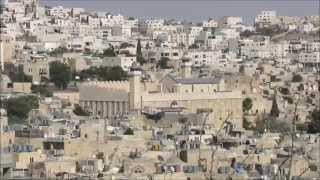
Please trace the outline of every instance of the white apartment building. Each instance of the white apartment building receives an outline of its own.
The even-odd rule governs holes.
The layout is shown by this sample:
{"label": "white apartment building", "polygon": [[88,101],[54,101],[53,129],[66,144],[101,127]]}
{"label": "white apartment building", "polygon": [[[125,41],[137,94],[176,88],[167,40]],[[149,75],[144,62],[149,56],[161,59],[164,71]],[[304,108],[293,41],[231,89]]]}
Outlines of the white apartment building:
{"label": "white apartment building", "polygon": [[164,19],[149,19],[145,21],[146,25],[148,30],[161,30],[163,28],[164,24]]}
{"label": "white apartment building", "polygon": [[240,36],[240,32],[233,28],[220,28],[222,29],[217,29],[215,33],[215,35],[221,35],[226,39],[232,39],[239,38]]}
{"label": "white apartment building", "polygon": [[25,74],[31,76],[32,78],[32,82],[34,83],[38,83],[40,82],[42,77],[47,77],[45,78],[49,79],[49,64],[45,57],[39,55],[35,55],[30,57],[31,59],[23,64],[23,70]]}
{"label": "white apartment building", "polygon": [[320,52],[305,53],[303,52],[301,53],[299,53],[297,58],[300,63],[305,64],[319,64],[320,62]]}
{"label": "white apartment building", "polygon": [[271,56],[270,51],[270,42],[269,37],[263,37],[263,38],[259,40],[251,39],[246,39],[240,40],[240,54],[243,59],[262,58],[267,58]]}
{"label": "white apartment building", "polygon": [[187,33],[185,32],[179,32],[175,33],[170,33],[170,38],[172,39],[169,39],[173,42],[176,42],[177,44],[177,46],[186,46],[188,43],[187,37]]}
{"label": "white apartment building", "polygon": [[195,43],[195,42],[200,34],[200,33],[203,29],[203,27],[194,26],[189,28],[188,39],[188,46],[189,46],[194,43]]}
{"label": "white apartment building", "polygon": [[302,51],[307,53],[312,52],[320,51],[320,41],[315,41],[311,42],[305,41],[306,42],[302,42]]}
{"label": "white apartment building", "polygon": [[124,16],[123,16],[120,14],[116,15],[108,14],[104,17],[100,17],[101,25],[104,26],[108,26],[110,27],[116,25],[120,25],[124,24],[125,21]]}
{"label": "white apartment building", "polygon": [[170,59],[171,60],[180,60],[182,58],[183,54],[183,50],[178,48],[164,47],[160,47],[162,48],[157,48],[155,49],[156,53],[156,59],[159,60],[162,58],[160,57],[166,57]]}
{"label": "white apartment building", "polygon": [[72,8],[71,11],[71,16],[74,17],[80,16],[81,12],[82,13],[86,11],[82,8]]}
{"label": "white apartment building", "polygon": [[202,27],[212,28],[215,27],[218,27],[218,22],[213,18],[208,19],[210,20],[204,21],[203,20]]}
{"label": "white apartment building", "polygon": [[314,25],[311,23],[305,22],[299,25],[298,26],[298,30],[302,33],[308,33],[314,31],[315,29]]}
{"label": "white apartment building", "polygon": [[286,57],[288,53],[289,49],[289,43],[285,41],[283,41],[279,43],[270,43],[270,55],[271,57],[280,58]]}
{"label": "white apartment building", "polygon": [[222,18],[219,22],[220,25],[222,26],[231,27],[235,27],[241,25],[243,21],[242,17],[230,16],[226,16]]}
{"label": "white apartment building", "polygon": [[228,43],[224,38],[222,35],[217,35],[210,37],[206,40],[206,44],[207,48],[214,50],[224,49],[224,48],[228,47]]}
{"label": "white apartment building", "polygon": [[138,28],[138,19],[134,18],[130,18],[125,20],[124,21],[123,25],[125,25],[131,28]]}
{"label": "white apartment building", "polygon": [[[163,39],[163,38],[168,36],[169,32],[161,30],[156,30],[152,31],[152,39],[155,40],[160,38]],[[167,41],[167,38],[166,39]]]}
{"label": "white apartment building", "polygon": [[101,25],[100,20],[100,19],[96,17],[90,16],[88,16],[88,25],[89,25],[93,27],[100,27],[100,23]]}
{"label": "white apartment building", "polygon": [[54,17],[61,18],[65,18],[69,16],[71,12],[71,9],[67,8],[63,8],[63,6],[58,6],[54,7],[53,6],[50,10],[49,8],[49,15]]}
{"label": "white apartment building", "polygon": [[221,51],[205,50],[189,50],[186,55],[183,56],[189,58],[190,58],[193,66],[197,67],[205,65],[211,65],[217,63],[221,57],[222,54]]}
{"label": "white apartment building", "polygon": [[278,20],[277,17],[276,11],[262,11],[255,19],[255,23],[271,24],[273,24],[277,23]]}

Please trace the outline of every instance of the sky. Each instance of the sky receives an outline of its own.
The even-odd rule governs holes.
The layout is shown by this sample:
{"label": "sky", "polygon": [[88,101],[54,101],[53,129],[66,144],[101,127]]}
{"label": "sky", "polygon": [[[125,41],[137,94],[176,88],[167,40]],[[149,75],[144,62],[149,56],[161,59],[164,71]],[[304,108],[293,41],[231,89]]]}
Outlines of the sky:
{"label": "sky", "polygon": [[121,14],[127,16],[132,16],[146,18],[152,17],[192,21],[197,22],[208,19],[210,17],[214,17],[218,18],[224,16],[241,16],[244,18],[244,22],[248,24],[252,24],[256,15],[262,10],[276,10],[279,15],[297,16],[318,15],[320,14],[320,4],[319,0],[40,0],[42,5],[54,6],[61,5],[65,7],[81,7],[91,11],[98,11],[109,12],[115,14]]}

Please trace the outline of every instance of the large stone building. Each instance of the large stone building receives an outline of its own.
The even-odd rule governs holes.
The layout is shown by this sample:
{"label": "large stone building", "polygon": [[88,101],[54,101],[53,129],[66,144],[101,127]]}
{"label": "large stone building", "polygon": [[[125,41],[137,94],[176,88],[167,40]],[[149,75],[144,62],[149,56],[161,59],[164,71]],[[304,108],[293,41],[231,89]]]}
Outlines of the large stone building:
{"label": "large stone building", "polygon": [[79,88],[80,90],[80,105],[86,110],[97,116],[111,118],[118,115],[124,115],[130,112],[143,113],[155,113],[164,111],[169,108],[178,107],[184,112],[193,113],[197,113],[199,109],[207,108],[212,110],[209,116],[207,124],[213,127],[220,127],[220,124],[229,116],[229,121],[237,127],[242,127],[242,96],[241,91],[224,91],[224,80],[216,78],[190,78],[187,74],[192,71],[188,70],[189,66],[184,66],[185,70],[181,71],[185,73],[182,77],[177,78],[169,75],[157,82],[145,82],[141,81],[141,71],[131,71],[131,76],[129,81],[90,82],[81,84]]}

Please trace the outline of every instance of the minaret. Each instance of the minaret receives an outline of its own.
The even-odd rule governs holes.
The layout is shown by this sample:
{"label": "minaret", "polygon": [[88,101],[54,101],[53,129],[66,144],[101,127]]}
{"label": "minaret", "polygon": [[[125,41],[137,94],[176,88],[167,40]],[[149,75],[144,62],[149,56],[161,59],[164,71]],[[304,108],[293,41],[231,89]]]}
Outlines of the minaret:
{"label": "minaret", "polygon": [[135,69],[129,72],[130,80],[129,78],[130,86],[129,91],[130,89],[129,96],[129,105],[130,111],[134,111],[139,112],[141,109],[141,81],[141,74],[142,74],[140,70]]}

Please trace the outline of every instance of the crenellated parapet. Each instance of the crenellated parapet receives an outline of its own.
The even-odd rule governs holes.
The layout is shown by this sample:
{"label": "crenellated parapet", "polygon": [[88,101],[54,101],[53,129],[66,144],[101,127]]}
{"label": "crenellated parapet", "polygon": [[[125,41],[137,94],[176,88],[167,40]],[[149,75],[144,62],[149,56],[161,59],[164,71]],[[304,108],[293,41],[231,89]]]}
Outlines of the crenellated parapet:
{"label": "crenellated parapet", "polygon": [[105,88],[105,90],[114,90],[112,89],[119,90],[124,90],[128,92],[129,90],[129,85],[130,87],[129,81],[92,81],[90,82],[86,82],[81,84],[81,86],[89,86]]}
{"label": "crenellated parapet", "polygon": [[173,100],[180,101],[186,101],[201,100],[205,100],[224,99],[242,99],[242,95],[240,91],[221,91],[223,92],[199,93],[144,93],[142,96],[143,101],[169,101]]}

